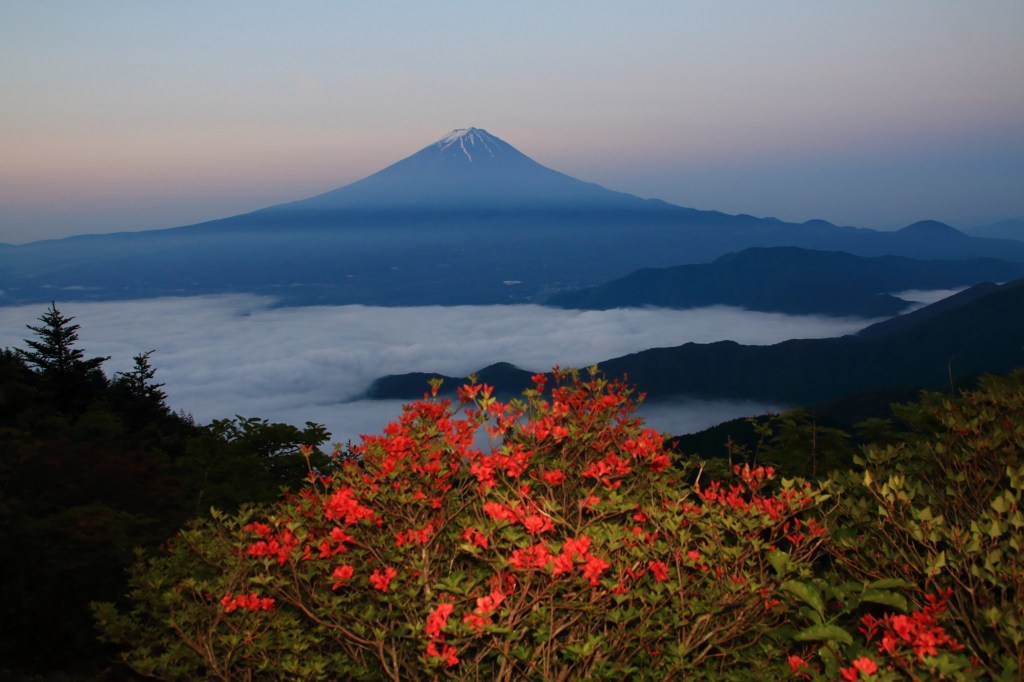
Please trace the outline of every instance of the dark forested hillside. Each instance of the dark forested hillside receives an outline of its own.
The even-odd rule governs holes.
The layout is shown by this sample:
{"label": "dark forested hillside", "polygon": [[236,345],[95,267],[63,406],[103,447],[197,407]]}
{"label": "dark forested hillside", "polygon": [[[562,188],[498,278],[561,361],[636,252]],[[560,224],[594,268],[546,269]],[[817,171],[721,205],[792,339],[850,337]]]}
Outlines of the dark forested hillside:
{"label": "dark forested hillside", "polygon": [[552,295],[547,304],[566,308],[599,309],[646,306],[689,308],[722,304],[742,307],[749,310],[845,316],[879,317],[897,314],[908,306],[908,301],[895,297],[894,293],[914,289],[941,289],[972,285],[987,281],[1008,281],[1024,276],[1024,264],[994,259],[941,260],[927,261],[895,256],[862,257],[840,252],[815,251],[794,247],[753,248],[722,256],[710,263],[687,265],[661,269],[642,269],[627,276],[595,287]]}
{"label": "dark forested hillside", "polygon": [[[859,335],[836,338],[791,340],[768,346],[750,346],[728,341],[706,344],[689,343],[676,347],[651,349],[598,363],[607,376],[626,376],[652,399],[674,396],[763,400],[796,405],[830,401],[848,394],[886,388],[933,388],[945,385],[959,376],[987,372],[1006,372],[1024,362],[1024,279],[1000,286],[985,284],[911,314],[867,328]],[[436,374],[385,376],[373,384],[368,395],[374,398],[411,398],[423,394],[428,377],[439,378]],[[521,390],[527,383],[526,373],[505,367],[493,377],[496,388],[505,393]],[[448,377],[447,386],[458,385],[461,379]]]}
{"label": "dark forested hillside", "polygon": [[[110,657],[96,638],[88,603],[98,599],[119,600],[123,594],[135,547],[157,547],[192,517],[206,515],[211,506],[234,510],[242,502],[275,499],[283,486],[294,485],[308,473],[307,461],[298,451],[300,445],[318,446],[328,439],[322,428],[310,423],[305,430],[255,419],[235,418],[201,426],[167,408],[149,351],[138,354],[134,369],[107,378],[101,367],[106,358],[89,356],[77,346],[78,326],[53,305],[29,331],[23,349],[0,351],[0,598],[4,615],[0,620],[0,679],[30,679],[32,674],[58,673],[94,680],[109,673]],[[317,452],[314,465],[327,460]]]}

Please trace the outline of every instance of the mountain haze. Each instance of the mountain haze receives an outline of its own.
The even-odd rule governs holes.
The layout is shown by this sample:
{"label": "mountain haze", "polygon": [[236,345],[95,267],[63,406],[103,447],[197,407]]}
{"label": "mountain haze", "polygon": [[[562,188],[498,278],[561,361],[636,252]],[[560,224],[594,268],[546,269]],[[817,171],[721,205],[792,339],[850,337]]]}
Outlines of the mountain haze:
{"label": "mountain haze", "polygon": [[324,194],[220,220],[164,230],[83,236],[0,248],[0,305],[65,300],[106,300],[242,292],[273,296],[283,304],[451,305],[538,302],[559,291],[599,284],[643,268],[707,262],[724,254],[753,246],[795,246],[873,256],[891,254],[922,258],[996,257],[1024,263],[1024,242],[971,237],[939,223],[921,223],[893,233],[835,226],[822,220],[800,224],[686,208],[605,189],[542,166],[497,137],[475,127],[455,130],[423,149],[369,177]]}
{"label": "mountain haze", "polygon": [[1024,219],[1007,219],[998,222],[965,230],[967,233],[973,236],[1005,239],[1024,240]]}

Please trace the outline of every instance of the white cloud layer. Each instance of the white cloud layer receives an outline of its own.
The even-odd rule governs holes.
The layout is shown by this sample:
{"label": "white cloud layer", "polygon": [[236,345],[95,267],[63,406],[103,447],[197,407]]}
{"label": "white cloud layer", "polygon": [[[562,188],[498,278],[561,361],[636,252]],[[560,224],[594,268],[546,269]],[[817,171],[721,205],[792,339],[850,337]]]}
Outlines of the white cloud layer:
{"label": "white cloud layer", "polygon": [[[691,310],[627,309],[604,311],[571,311],[532,305],[392,308],[358,306],[275,308],[271,299],[248,294],[135,301],[57,304],[60,310],[81,325],[79,346],[90,356],[111,355],[105,366],[108,375],[131,368],[133,355],[153,348],[152,362],[174,409],[192,413],[199,422],[240,414],[300,425],[307,420],[326,424],[336,443],[374,432],[399,413],[400,402],[358,400],[375,378],[387,374],[427,370],[460,377],[501,360],[531,371],[546,371],[553,366],[578,367],[649,348],[729,339],[748,344],[772,344],[786,339],[837,336],[864,328],[870,320],[751,312],[722,306]],[[702,428],[732,417],[762,412],[773,407],[749,403],[684,401],[647,406],[643,410],[653,426],[674,434]],[[21,347],[46,306],[0,307],[0,347]]]}
{"label": "white cloud layer", "polygon": [[895,292],[890,295],[897,297],[912,303],[911,310],[915,310],[943,299],[965,290],[968,286],[955,288],[934,290],[920,290],[918,289]]}

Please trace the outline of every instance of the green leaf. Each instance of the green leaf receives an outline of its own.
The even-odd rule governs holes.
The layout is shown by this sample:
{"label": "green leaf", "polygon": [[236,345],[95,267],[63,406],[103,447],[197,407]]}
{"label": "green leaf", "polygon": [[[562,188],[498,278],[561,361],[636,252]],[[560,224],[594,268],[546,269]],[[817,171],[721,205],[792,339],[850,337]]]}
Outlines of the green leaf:
{"label": "green leaf", "polygon": [[437,590],[454,594],[466,594],[466,587],[462,584],[465,579],[465,575],[460,572],[455,572],[438,581],[435,586]]}
{"label": "green leaf", "polygon": [[853,644],[853,639],[847,631],[839,626],[827,624],[818,624],[809,627],[796,634],[794,639],[801,642],[814,641],[837,641],[849,645]]}
{"label": "green leaf", "polygon": [[865,590],[861,596],[861,600],[874,603],[890,606],[906,612],[908,608],[908,604],[906,598],[901,594],[885,590]]}
{"label": "green leaf", "polygon": [[823,646],[817,652],[825,667],[827,679],[839,679],[839,673],[840,663],[835,654],[828,646]]}
{"label": "green leaf", "polygon": [[819,615],[824,616],[824,605],[820,593],[816,587],[808,583],[796,581],[787,581],[781,585],[781,589],[792,594],[814,609]]}
{"label": "green leaf", "polygon": [[777,575],[783,575],[790,563],[790,558],[787,552],[775,549],[771,551],[768,556],[768,560],[775,571]]}

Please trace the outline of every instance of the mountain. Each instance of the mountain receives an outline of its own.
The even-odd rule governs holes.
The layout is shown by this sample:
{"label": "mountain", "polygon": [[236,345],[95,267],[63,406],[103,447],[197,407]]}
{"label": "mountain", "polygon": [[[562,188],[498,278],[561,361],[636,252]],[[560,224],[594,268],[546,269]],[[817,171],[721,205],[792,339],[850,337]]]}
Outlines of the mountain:
{"label": "mountain", "polygon": [[[792,247],[752,248],[722,256],[708,264],[687,265],[661,269],[647,268],[596,287],[557,293],[546,304],[565,308],[592,309],[650,306],[674,308],[690,308],[720,304],[737,306],[756,311],[874,317],[895,315],[908,307],[909,302],[891,294],[912,289],[943,289],[972,285],[990,279],[1005,281],[1024,277],[1024,264],[992,259],[925,261],[896,256],[861,257],[841,252],[824,252]],[[912,226],[906,229],[931,230],[935,228]]]}
{"label": "mountain", "polygon": [[283,305],[337,304],[440,305],[539,302],[560,291],[598,284],[643,268],[707,262],[727,253],[754,246],[795,246],[873,256],[889,254],[921,258],[997,257],[1024,263],[1024,242],[971,237],[940,224],[917,225],[892,233],[831,225],[823,220],[800,224],[686,208],[617,192],[572,178],[537,163],[505,142],[479,128],[457,129],[408,157],[360,181],[317,196],[219,220],[163,230],[82,236],[0,248],[0,305],[75,300],[106,300],[242,292],[273,296]]}
{"label": "mountain", "polygon": [[654,349],[601,363],[601,368],[611,376],[626,374],[653,398],[681,393],[701,398],[740,398],[796,405],[806,405],[831,401],[846,395],[885,388],[942,388],[958,377],[985,372],[1004,373],[1024,363],[1024,280],[1018,280],[952,309],[926,317],[919,322],[879,335],[872,333],[828,339],[792,340],[768,346],[746,346],[727,341],[713,344],[688,344],[674,348]]}
{"label": "mountain", "polygon": [[944,312],[960,308],[999,290],[1000,285],[989,282],[983,282],[919,309],[873,324],[857,332],[856,336],[863,338],[877,338],[900,332],[911,330],[919,326],[929,319]]}
{"label": "mountain", "polygon": [[[400,374],[383,376],[375,380],[368,389],[364,397],[371,400],[384,399],[416,400],[429,391],[429,385],[432,380],[444,380],[440,393],[447,395],[454,394],[457,388],[468,382],[468,377],[452,377],[436,373],[424,372],[411,372]],[[498,396],[505,399],[521,395],[524,389],[533,386],[531,378],[535,373],[524,370],[506,362],[498,362],[474,372],[477,382],[494,386]]]}
{"label": "mountain", "polygon": [[[676,347],[651,349],[598,363],[600,368],[609,378],[625,376],[651,399],[683,396],[710,399],[740,399],[799,405],[827,402],[852,394],[870,391],[943,387],[958,377],[986,372],[1002,373],[1024,364],[1024,279],[998,286],[986,283],[909,315],[898,324],[888,321],[868,328],[856,335],[837,338],[792,340],[768,346],[750,346],[728,341],[705,344],[689,343]],[[426,392],[426,378],[440,375],[417,374],[382,377],[367,391],[370,398],[416,398]],[[519,392],[529,385],[528,372],[504,365],[501,375],[506,381],[493,383],[503,395]],[[444,377],[449,391],[462,383],[463,378]]]}
{"label": "mountain", "polygon": [[1008,219],[994,223],[976,227],[966,230],[968,234],[978,237],[998,238],[1005,239],[1024,240],[1024,219]]}
{"label": "mountain", "polygon": [[581,181],[541,165],[502,140],[479,128],[456,129],[418,152],[362,180],[304,201],[289,204],[282,208],[316,211],[360,208],[379,211],[407,210],[535,208],[542,209],[575,207],[592,208],[639,208],[652,203],[628,194],[611,191],[598,185]]}

